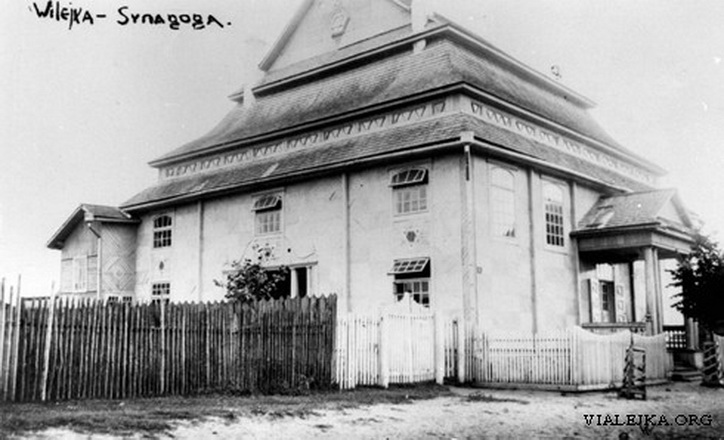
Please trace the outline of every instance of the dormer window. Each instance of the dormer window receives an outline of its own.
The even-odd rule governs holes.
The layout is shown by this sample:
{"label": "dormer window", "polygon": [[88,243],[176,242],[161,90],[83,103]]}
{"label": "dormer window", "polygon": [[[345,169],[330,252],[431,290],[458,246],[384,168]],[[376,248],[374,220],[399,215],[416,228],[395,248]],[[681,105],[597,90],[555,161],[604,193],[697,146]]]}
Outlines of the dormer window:
{"label": "dormer window", "polygon": [[269,194],[258,197],[254,202],[253,211],[255,211],[255,229],[256,235],[267,235],[281,232],[281,223],[282,201],[281,195],[277,194]]}
{"label": "dormer window", "polygon": [[427,194],[428,172],[425,168],[411,168],[395,173],[391,178],[390,185],[393,189],[394,211],[396,215],[400,215],[427,211],[428,207],[427,202]]}
{"label": "dormer window", "polygon": [[170,215],[162,215],[155,218],[153,222],[153,247],[156,248],[170,247],[172,244],[172,226],[173,222]]}

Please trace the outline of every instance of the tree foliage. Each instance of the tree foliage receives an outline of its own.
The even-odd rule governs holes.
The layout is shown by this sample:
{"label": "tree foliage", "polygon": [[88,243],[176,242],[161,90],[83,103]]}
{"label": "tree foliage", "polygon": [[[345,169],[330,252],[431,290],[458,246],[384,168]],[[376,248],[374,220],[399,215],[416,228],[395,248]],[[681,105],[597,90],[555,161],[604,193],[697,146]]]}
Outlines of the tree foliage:
{"label": "tree foliage", "polygon": [[724,324],[724,256],[717,243],[705,235],[697,234],[690,254],[680,258],[677,268],[671,271],[674,281],[671,285],[677,287],[680,291],[673,296],[677,301],[673,306],[686,316],[696,319],[699,323],[708,329],[719,332]]}
{"label": "tree foliage", "polygon": [[264,267],[264,263],[270,258],[269,250],[259,249],[255,262],[248,258],[232,262],[232,270],[227,273],[224,281],[214,280],[216,285],[222,287],[226,290],[226,298],[235,301],[245,303],[263,300],[275,299],[279,291],[279,287],[285,280],[288,275],[288,267],[281,267],[272,271]]}

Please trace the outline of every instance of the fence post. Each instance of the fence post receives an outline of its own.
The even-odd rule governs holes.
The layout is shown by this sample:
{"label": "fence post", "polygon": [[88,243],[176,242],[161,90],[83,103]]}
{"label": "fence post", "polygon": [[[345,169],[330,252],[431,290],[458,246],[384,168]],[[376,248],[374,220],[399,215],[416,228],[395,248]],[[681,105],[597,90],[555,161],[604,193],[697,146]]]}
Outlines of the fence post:
{"label": "fence post", "polygon": [[466,332],[465,321],[460,317],[457,321],[457,334],[458,338],[457,351],[457,377],[459,383],[464,383],[466,376]]}
{"label": "fence post", "polygon": [[[13,400],[17,399],[16,393],[17,391],[17,379],[20,338],[21,316],[21,305],[22,303],[20,297],[21,292],[20,287],[21,279],[19,275],[16,291],[15,306],[14,329],[12,335],[12,342],[10,354],[12,355],[12,361],[10,364],[10,370],[9,374],[11,399]],[[11,286],[10,296],[12,299],[12,288]]]}
{"label": "fence post", "polygon": [[159,394],[163,395],[165,391],[165,375],[166,353],[166,332],[165,313],[166,305],[164,300],[159,301],[160,309],[160,342],[161,348],[160,371],[159,369],[160,377],[160,390]]}
{"label": "fence post", "polygon": [[54,320],[55,302],[55,295],[54,288],[51,288],[51,291],[47,307],[49,316],[48,318],[45,339],[43,366],[41,382],[41,401],[47,401],[47,386],[49,370],[51,346]]}
{"label": "fence post", "polygon": [[5,331],[7,318],[6,316],[5,293],[5,280],[3,277],[0,281],[0,396],[4,402],[6,395],[6,390],[5,379],[8,373],[5,368]]}
{"label": "fence post", "polygon": [[388,326],[384,315],[380,315],[379,324],[379,334],[378,357],[379,381],[379,385],[384,388],[389,388],[389,369],[387,355],[388,346],[387,348]]}
{"label": "fence post", "polygon": [[445,370],[445,358],[444,335],[444,330],[445,324],[439,311],[434,312],[434,348],[435,370],[435,379],[436,383],[442,385],[444,380]]}

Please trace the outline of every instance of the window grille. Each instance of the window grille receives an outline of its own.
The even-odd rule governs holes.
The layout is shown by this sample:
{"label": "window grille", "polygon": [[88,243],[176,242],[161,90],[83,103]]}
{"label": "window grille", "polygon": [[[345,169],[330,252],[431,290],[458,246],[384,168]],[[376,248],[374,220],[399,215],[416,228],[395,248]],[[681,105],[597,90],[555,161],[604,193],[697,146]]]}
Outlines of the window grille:
{"label": "window grille", "polygon": [[426,183],[427,177],[427,170],[422,168],[413,168],[403,171],[399,172],[393,175],[391,179],[390,185],[394,187],[404,186],[409,185],[413,185]]}
{"label": "window grille", "polygon": [[277,233],[281,231],[282,207],[281,195],[275,194],[260,196],[255,202],[253,208],[255,212],[255,229],[256,235],[265,235]]}
{"label": "window grille", "polygon": [[420,168],[413,168],[396,173],[391,178],[390,185],[393,189],[394,209],[396,215],[428,211],[427,196],[427,170]]}
{"label": "window grille", "polygon": [[394,275],[413,274],[417,274],[423,272],[427,267],[429,263],[429,258],[425,257],[426,258],[405,259],[401,259],[395,260],[392,268],[388,274]]}
{"label": "window grille", "polygon": [[153,226],[154,226],[153,235],[153,247],[156,248],[170,247],[172,244],[172,218],[168,215],[163,215],[154,219]]}
{"label": "window grille", "polygon": [[157,304],[163,303],[165,304],[169,303],[170,299],[170,283],[165,282],[163,283],[156,283],[152,284],[151,301],[152,303]]}
{"label": "window grille", "polygon": [[544,188],[545,208],[546,243],[552,246],[561,247],[565,246],[565,236],[563,198],[563,191],[558,185],[547,183]]}

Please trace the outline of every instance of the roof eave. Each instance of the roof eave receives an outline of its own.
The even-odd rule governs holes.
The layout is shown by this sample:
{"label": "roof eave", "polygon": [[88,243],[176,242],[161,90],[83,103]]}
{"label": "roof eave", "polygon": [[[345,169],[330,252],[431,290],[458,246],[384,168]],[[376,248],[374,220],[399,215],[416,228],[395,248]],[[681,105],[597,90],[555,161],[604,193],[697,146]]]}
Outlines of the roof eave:
{"label": "roof eave", "polygon": [[295,13],[291,20],[282,32],[280,36],[266,55],[259,64],[259,68],[264,71],[268,70],[277,58],[301,22],[301,21],[314,2],[314,0],[304,0]]}

